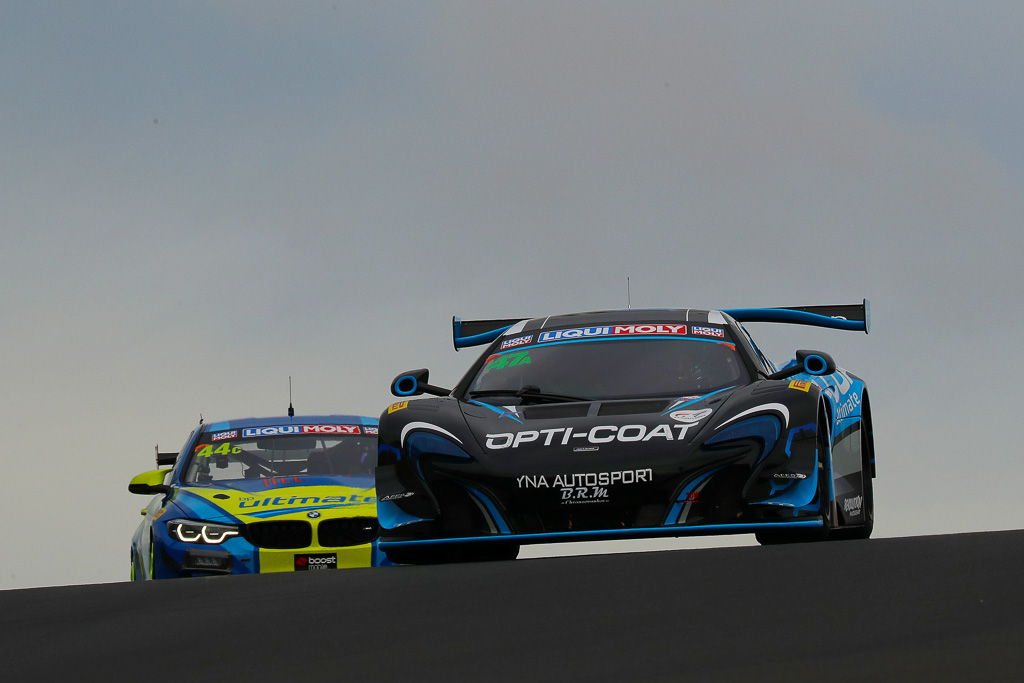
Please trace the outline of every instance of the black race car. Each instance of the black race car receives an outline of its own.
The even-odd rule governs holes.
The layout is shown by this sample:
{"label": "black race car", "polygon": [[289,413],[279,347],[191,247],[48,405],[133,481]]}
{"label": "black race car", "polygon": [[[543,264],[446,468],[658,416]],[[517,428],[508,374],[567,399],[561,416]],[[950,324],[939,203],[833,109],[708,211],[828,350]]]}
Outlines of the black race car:
{"label": "black race car", "polygon": [[[872,479],[875,474],[870,408],[865,384],[823,352],[803,350],[779,369],[760,352],[741,322],[782,322],[868,332],[869,310],[867,301],[856,305],[714,311],[689,309],[600,311],[522,320],[452,321],[456,349],[485,343],[488,347],[453,390],[430,385],[426,368],[400,374],[391,389],[401,399],[381,415],[377,478],[380,546],[393,562],[412,563],[515,558],[522,543],[754,532],[761,543],[869,537],[873,524]],[[437,398],[404,400],[425,393]]]}

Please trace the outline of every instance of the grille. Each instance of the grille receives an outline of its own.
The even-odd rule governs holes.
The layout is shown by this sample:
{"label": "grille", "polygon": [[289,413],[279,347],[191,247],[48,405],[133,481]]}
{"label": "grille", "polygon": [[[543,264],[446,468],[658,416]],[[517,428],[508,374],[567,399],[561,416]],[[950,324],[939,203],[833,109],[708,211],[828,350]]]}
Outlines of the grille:
{"label": "grille", "polygon": [[376,519],[371,517],[353,517],[328,520],[321,522],[318,527],[319,546],[327,547],[350,546],[368,543],[377,538],[379,529]]}
{"label": "grille", "polygon": [[312,545],[312,529],[309,523],[304,521],[270,521],[266,522],[259,522],[246,525],[246,537],[256,546],[269,549],[286,549],[305,548]]}

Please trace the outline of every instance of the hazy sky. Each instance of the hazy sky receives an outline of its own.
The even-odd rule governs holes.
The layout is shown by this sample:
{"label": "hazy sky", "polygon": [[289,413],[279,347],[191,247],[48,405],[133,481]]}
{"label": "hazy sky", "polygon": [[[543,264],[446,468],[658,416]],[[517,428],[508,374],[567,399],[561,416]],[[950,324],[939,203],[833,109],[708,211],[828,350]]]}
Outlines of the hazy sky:
{"label": "hazy sky", "polygon": [[133,2],[8,2],[0,6],[0,358],[2,453],[9,474],[0,481],[0,514],[4,521],[0,588],[126,579],[130,536],[148,499],[126,493],[130,477],[153,467],[152,446],[175,450],[197,421],[284,413],[291,374],[297,411],[378,414],[389,401],[388,383],[400,370],[430,366],[433,384],[453,385],[475,355],[451,350],[449,316],[514,318],[625,306],[625,275],[631,276],[633,305],[717,308],[874,302],[872,335],[758,325],[752,331],[777,361],[799,348],[825,349],[868,382],[873,402],[878,456],[876,534],[886,536],[1024,527],[1019,495],[1024,463],[1013,429],[1019,393],[1024,199],[1024,7],[1021,3],[633,2]]}

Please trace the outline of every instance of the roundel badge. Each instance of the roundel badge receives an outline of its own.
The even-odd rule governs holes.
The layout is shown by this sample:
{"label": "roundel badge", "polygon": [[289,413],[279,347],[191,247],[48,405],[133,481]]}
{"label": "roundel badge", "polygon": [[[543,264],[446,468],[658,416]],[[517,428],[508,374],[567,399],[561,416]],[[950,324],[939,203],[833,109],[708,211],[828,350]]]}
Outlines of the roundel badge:
{"label": "roundel badge", "polygon": [[307,517],[311,519],[316,519],[320,517],[321,513],[318,511],[314,510],[307,513]]}
{"label": "roundel badge", "polygon": [[709,408],[708,409],[694,410],[679,410],[669,413],[669,416],[673,419],[681,422],[690,424],[698,422],[709,416],[714,411]]}

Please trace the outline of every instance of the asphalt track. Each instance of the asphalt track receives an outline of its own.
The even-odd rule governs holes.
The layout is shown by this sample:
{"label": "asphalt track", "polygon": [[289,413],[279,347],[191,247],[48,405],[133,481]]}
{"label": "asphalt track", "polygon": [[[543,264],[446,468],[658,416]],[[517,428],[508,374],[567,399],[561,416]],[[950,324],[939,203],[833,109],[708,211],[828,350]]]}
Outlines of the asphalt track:
{"label": "asphalt track", "polygon": [[0,678],[5,681],[77,681],[134,679],[141,681],[578,681],[591,680],[684,681],[1023,680],[1024,668],[1024,531],[1001,532],[766,547],[750,547],[538,559],[499,563],[374,569],[0,591]]}

